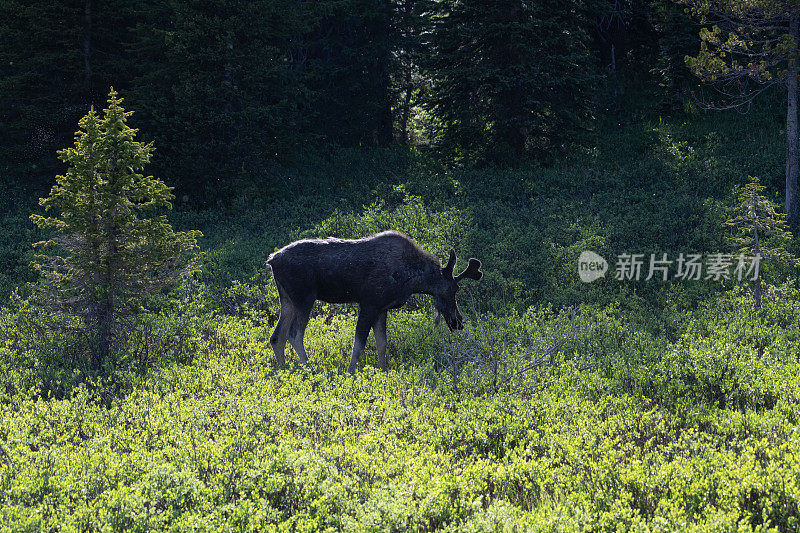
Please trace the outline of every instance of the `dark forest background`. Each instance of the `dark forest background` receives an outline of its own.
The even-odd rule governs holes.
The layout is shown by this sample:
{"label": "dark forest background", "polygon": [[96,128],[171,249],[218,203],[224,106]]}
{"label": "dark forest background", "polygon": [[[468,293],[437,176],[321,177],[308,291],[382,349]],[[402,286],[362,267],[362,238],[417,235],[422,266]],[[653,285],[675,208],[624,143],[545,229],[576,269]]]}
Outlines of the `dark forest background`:
{"label": "dark forest background", "polygon": [[157,149],[151,171],[200,204],[235,194],[245,184],[271,190],[264,169],[274,165],[289,165],[309,154],[325,156],[341,148],[399,147],[414,146],[443,160],[467,165],[516,164],[532,159],[546,164],[575,144],[590,144],[603,120],[621,126],[643,113],[682,114],[689,106],[696,81],[684,65],[684,56],[699,50],[698,25],[685,14],[684,7],[665,0],[578,0],[547,2],[389,0],[294,0],[12,1],[0,2],[0,177],[6,187],[45,191],[59,169],[55,151],[71,144],[77,121],[92,105],[102,108],[111,85],[124,97],[141,139],[154,141]]}
{"label": "dark forest background", "polygon": [[[272,251],[297,238],[316,236],[360,237],[392,227],[405,232],[444,258],[450,246],[483,259],[488,273],[481,285],[486,301],[520,308],[547,301],[558,307],[591,301],[616,301],[630,288],[660,315],[671,284],[630,287],[601,283],[586,286],[574,276],[574,260],[583,248],[611,256],[630,250],[708,252],[730,249],[725,223],[735,202],[736,189],[752,175],[761,178],[770,198],[782,205],[786,165],[786,91],[779,83],[736,111],[708,110],[701,105],[715,89],[698,78],[685,59],[700,54],[702,25],[690,3],[667,0],[575,0],[560,2],[489,0],[225,0],[81,1],[61,2],[0,0],[0,196],[0,297],[35,279],[32,243],[47,237],[27,219],[65,168],[56,152],[72,144],[78,121],[92,107],[103,109],[111,86],[122,96],[139,140],[153,143],[156,152],[145,170],[176,189],[170,220],[178,229],[201,229],[204,257],[201,279],[219,291],[234,281],[263,275],[264,259]],[[680,288],[705,293],[710,285]]]}

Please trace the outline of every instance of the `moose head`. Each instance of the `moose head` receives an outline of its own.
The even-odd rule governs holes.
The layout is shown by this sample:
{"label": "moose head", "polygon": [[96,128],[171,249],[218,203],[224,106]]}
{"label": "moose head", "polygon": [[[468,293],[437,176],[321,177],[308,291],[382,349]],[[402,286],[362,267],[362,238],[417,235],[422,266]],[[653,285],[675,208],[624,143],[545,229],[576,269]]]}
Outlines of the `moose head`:
{"label": "moose head", "polygon": [[459,281],[465,278],[469,278],[477,281],[481,279],[484,274],[480,271],[481,263],[478,259],[471,258],[466,269],[454,277],[453,272],[456,261],[456,252],[451,249],[448,263],[440,271],[440,275],[431,290],[434,301],[434,306],[437,311],[436,322],[443,316],[448,327],[451,331],[463,329],[463,317],[458,307],[456,296],[459,286]]}

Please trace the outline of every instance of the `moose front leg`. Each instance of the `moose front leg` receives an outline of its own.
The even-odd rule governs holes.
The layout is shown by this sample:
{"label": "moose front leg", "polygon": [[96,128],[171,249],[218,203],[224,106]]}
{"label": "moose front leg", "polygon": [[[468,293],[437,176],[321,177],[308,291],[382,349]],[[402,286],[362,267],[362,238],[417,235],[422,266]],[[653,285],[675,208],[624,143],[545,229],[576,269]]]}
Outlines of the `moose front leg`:
{"label": "moose front leg", "polygon": [[357,322],[355,336],[352,351],[351,360],[347,371],[352,374],[355,373],[356,367],[363,352],[368,338],[369,331],[378,317],[379,312],[376,309],[362,306],[360,310]]}
{"label": "moose front leg", "polygon": [[383,371],[387,370],[386,352],[387,346],[387,337],[386,333],[387,325],[387,311],[382,311],[373,326],[373,332],[375,340],[379,366]]}

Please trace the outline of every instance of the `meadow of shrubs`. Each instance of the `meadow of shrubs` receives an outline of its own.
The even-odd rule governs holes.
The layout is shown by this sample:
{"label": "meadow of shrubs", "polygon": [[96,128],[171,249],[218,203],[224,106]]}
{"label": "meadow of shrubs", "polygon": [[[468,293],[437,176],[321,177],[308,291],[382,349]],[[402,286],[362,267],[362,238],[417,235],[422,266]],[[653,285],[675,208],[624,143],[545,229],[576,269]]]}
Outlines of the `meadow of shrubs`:
{"label": "meadow of shrubs", "polygon": [[[446,167],[421,155],[393,152],[345,153],[265,171],[264,183],[208,210],[178,201],[170,219],[177,229],[202,229],[202,271],[179,286],[150,299],[133,321],[127,340],[98,374],[87,369],[85,344],[68,319],[44,312],[33,295],[29,244],[41,237],[27,220],[36,202],[12,193],[0,226],[0,254],[8,267],[0,275],[0,470],[0,529],[11,531],[163,530],[390,531],[796,531],[800,525],[800,356],[800,291],[790,271],[765,264],[766,291],[761,309],[754,309],[751,285],[728,282],[624,282],[606,278],[585,285],[577,278],[577,255],[588,248],[609,259],[620,253],[730,251],[725,227],[736,188],[752,173],[777,192],[782,178],[780,117],[767,109],[749,114],[611,128],[595,150],[578,153],[548,168],[476,169]],[[430,301],[418,296],[389,317],[389,372],[374,369],[374,349],[353,377],[345,372],[356,321],[352,306],[317,304],[305,341],[312,364],[301,367],[289,349],[289,368],[276,370],[268,340],[278,312],[277,294],[264,261],[270,252],[296,238],[319,235],[362,236],[391,227],[405,232],[442,259],[452,246],[463,263],[470,256],[481,258],[486,278],[461,290],[460,300],[467,324],[462,333],[435,326]]]}

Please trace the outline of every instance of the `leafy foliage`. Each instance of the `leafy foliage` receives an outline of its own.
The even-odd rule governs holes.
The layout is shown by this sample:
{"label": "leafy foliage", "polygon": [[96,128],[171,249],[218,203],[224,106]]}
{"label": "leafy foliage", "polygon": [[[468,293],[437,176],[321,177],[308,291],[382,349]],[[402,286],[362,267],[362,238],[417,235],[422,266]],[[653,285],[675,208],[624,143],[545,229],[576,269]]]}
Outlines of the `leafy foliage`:
{"label": "leafy foliage", "polygon": [[[790,29],[790,19],[798,16],[796,3],[767,0],[743,2],[725,0],[705,1],[682,1],[706,26],[700,30],[701,48],[696,57],[687,57],[687,64],[705,80],[717,83],[724,95],[733,100],[719,105],[738,105],[752,100],[755,95],[772,85],[786,82],[788,63],[796,52],[796,43]],[[754,82],[761,87],[754,90],[748,86],[747,81]]]}
{"label": "leafy foliage", "polygon": [[[406,359],[385,374],[366,367],[354,377],[343,372],[350,331],[339,322],[311,324],[313,368],[273,371],[268,342],[269,329],[243,318],[218,317],[191,334],[192,363],[167,363],[145,376],[133,377],[126,391],[102,401],[102,389],[82,384],[62,398],[44,398],[27,389],[5,390],[0,410],[0,486],[3,494],[2,523],[16,528],[118,528],[135,530],[238,527],[270,530],[293,529],[492,530],[498,528],[616,531],[618,527],[658,530],[734,528],[792,530],[797,524],[799,466],[794,458],[797,404],[800,393],[794,344],[799,337],[796,289],[784,289],[781,298],[767,298],[763,310],[754,312],[743,292],[728,293],[702,310],[688,314],[680,342],[672,344],[637,329],[617,308],[587,309],[583,341],[562,352],[530,379],[537,386],[525,393],[457,394],[437,380],[434,368]],[[495,323],[513,336],[561,327],[548,309],[532,309],[523,316],[509,316]],[[447,337],[430,346],[418,323],[406,332],[401,358],[417,349],[430,354],[442,349]],[[766,330],[770,340],[762,357],[749,344]],[[11,356],[13,346],[0,347],[0,362]],[[414,322],[413,313],[404,314],[401,323]]]}

